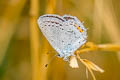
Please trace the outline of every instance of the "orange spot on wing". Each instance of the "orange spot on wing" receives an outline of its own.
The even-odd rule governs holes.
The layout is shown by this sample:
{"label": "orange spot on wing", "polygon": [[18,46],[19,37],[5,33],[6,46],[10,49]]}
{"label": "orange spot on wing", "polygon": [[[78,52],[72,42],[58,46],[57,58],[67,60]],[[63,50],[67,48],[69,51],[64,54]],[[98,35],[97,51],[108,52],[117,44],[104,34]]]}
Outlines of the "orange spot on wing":
{"label": "orange spot on wing", "polygon": [[75,23],[75,27],[77,27],[77,28],[80,32],[84,32],[83,31],[80,27],[81,26],[77,26]]}
{"label": "orange spot on wing", "polygon": [[79,27],[76,28],[81,32],[83,32],[83,30]]}

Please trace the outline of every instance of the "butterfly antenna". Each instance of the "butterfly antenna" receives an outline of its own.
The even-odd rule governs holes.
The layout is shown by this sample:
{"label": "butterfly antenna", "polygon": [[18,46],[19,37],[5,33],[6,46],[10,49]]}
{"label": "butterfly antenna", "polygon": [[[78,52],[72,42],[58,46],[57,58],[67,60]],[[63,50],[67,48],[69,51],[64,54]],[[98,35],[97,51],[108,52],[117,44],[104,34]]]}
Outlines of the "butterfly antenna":
{"label": "butterfly antenna", "polygon": [[49,67],[48,66],[53,60],[57,55],[58,54],[55,55],[51,58],[47,64],[45,64],[45,67]]}
{"label": "butterfly antenna", "polygon": [[53,60],[57,55],[54,55],[49,61],[48,63],[44,65],[44,64],[41,66],[40,71],[42,72],[46,70],[48,66]]}

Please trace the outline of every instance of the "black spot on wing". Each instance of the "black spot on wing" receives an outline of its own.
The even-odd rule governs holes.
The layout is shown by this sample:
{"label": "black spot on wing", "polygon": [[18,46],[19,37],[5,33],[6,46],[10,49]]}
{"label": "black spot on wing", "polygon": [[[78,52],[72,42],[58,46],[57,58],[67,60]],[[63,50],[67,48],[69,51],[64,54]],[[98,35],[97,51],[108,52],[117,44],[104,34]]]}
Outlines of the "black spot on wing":
{"label": "black spot on wing", "polygon": [[66,32],[73,33],[73,31],[72,31],[68,31]]}
{"label": "black spot on wing", "polygon": [[67,21],[71,19],[74,20],[75,20],[73,17],[65,17],[63,18]]}
{"label": "black spot on wing", "polygon": [[47,15],[42,17],[49,17],[56,18],[62,21],[63,22],[65,21],[61,18],[57,16]]}
{"label": "black spot on wing", "polygon": [[[43,23],[48,22],[48,23],[52,23],[59,24],[59,26],[61,26],[63,25],[57,22],[51,21],[43,21]],[[49,26],[49,25],[48,24],[48,26]],[[56,25],[56,27],[57,27],[57,26]]]}

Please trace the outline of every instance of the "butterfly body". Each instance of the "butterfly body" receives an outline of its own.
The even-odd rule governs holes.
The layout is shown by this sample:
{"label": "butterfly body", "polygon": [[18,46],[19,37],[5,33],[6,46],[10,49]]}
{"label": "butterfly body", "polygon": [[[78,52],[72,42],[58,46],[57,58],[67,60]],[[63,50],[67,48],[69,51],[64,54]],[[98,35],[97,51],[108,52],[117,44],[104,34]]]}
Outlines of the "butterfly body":
{"label": "butterfly body", "polygon": [[[52,14],[48,14],[46,15],[40,16],[39,20],[38,18],[38,23],[41,30],[43,34],[49,42],[54,49],[58,52],[59,56],[59,57],[63,57],[65,59],[63,60],[68,60],[67,58],[70,56],[74,55],[73,53],[86,42],[87,34],[87,33],[85,28],[79,20],[75,17],[67,15],[61,16]],[[76,24],[77,26],[77,27],[75,26]],[[79,26],[79,30],[78,28]]]}

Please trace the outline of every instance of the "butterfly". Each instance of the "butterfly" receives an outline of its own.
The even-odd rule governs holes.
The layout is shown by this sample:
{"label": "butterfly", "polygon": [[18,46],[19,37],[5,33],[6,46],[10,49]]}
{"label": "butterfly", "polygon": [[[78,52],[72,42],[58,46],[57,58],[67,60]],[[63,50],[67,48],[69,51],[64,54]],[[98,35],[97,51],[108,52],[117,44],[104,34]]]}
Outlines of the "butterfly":
{"label": "butterfly", "polygon": [[65,61],[68,61],[70,56],[74,56],[74,52],[84,44],[86,43],[87,39],[87,30],[80,21],[77,17],[68,15],[61,16],[53,14],[47,14],[40,16],[38,20],[38,24],[41,31],[51,45],[58,53],[58,57],[63,58],[64,58]]}

